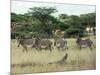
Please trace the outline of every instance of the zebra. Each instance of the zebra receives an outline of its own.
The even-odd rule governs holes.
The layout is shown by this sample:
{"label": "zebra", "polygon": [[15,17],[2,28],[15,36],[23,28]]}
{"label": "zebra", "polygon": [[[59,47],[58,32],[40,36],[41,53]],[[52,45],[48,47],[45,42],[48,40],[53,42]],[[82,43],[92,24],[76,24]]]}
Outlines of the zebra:
{"label": "zebra", "polygon": [[92,49],[93,42],[89,39],[90,38],[84,39],[84,40],[79,37],[77,37],[76,44],[77,42],[77,46],[78,44],[81,50],[82,46],[85,46],[90,48],[91,51]]}
{"label": "zebra", "polygon": [[23,51],[24,52],[25,50],[26,52],[28,47],[34,48],[32,47],[37,48],[37,46],[36,39],[34,38],[31,39],[17,39],[17,43],[18,43],[17,47],[21,46],[20,45],[24,48]]}
{"label": "zebra", "polygon": [[37,44],[38,49],[42,50],[43,49],[47,50],[48,48],[51,52],[52,50],[52,45],[53,43],[48,39],[42,39],[38,38],[36,39],[38,44],[38,46]]}
{"label": "zebra", "polygon": [[54,43],[54,47],[55,45],[58,50],[63,49],[64,51],[67,47],[68,50],[67,42],[68,41],[63,38],[57,38]]}

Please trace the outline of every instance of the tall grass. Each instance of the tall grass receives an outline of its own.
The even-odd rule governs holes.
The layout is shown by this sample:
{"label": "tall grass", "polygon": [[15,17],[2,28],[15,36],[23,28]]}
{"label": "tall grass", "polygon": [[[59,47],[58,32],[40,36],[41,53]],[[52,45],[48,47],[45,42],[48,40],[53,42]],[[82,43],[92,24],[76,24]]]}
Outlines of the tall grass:
{"label": "tall grass", "polygon": [[[82,48],[82,50],[80,50],[77,46],[75,42],[75,39],[67,39],[68,41],[68,45],[69,49],[64,51],[60,50],[58,50],[55,48],[54,48],[51,53],[49,50],[44,51],[46,50],[39,51],[31,48],[28,48],[28,52],[23,52],[23,47],[17,47],[17,43],[16,40],[12,40],[11,43],[11,64],[12,64],[11,68],[11,72],[14,73],[29,73],[44,72],[48,72],[63,71],[69,71],[84,70],[88,70],[95,69],[96,67],[96,51],[94,47],[92,51],[87,47],[88,48]],[[66,60],[66,64],[61,64],[53,63],[54,62],[59,60],[63,58],[66,52],[67,54],[68,52],[68,58]],[[93,37],[92,39],[95,45],[95,40]],[[53,62],[51,63],[53,64],[48,64],[49,62]]]}

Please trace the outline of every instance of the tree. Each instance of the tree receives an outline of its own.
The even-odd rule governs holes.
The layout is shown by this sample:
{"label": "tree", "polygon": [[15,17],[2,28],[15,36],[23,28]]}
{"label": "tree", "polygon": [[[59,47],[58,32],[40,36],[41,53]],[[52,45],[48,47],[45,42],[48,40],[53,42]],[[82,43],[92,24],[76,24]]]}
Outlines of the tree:
{"label": "tree", "polygon": [[37,26],[41,28],[42,29],[36,28],[38,29],[42,31],[44,32],[42,33],[47,32],[48,34],[52,34],[52,28],[54,24],[52,24],[52,20],[53,16],[52,18],[51,14],[56,12],[57,10],[55,8],[49,7],[50,8],[44,7],[33,7],[35,8],[30,8],[30,10],[28,14],[32,16],[34,18],[38,20],[41,24],[40,24]]}
{"label": "tree", "polygon": [[80,19],[82,24],[83,25],[87,28],[88,26],[88,28],[92,28],[95,29],[96,25],[96,13],[94,12],[92,13],[91,13],[80,15]]}
{"label": "tree", "polygon": [[69,16],[66,14],[60,14],[59,17],[59,19],[67,19]]}
{"label": "tree", "polygon": [[[83,14],[79,16],[73,15],[70,16],[66,14],[60,14],[59,17],[56,17],[51,14],[53,14],[58,11],[55,9],[57,8],[49,7],[33,7],[35,8],[31,8],[28,10],[30,11],[24,14],[21,14],[11,13],[11,37],[14,38],[16,37],[14,36],[21,36],[24,38],[28,37],[26,38],[39,37],[45,38],[49,37],[47,38],[53,37],[53,31],[60,30],[64,32],[65,32],[65,37],[69,37],[73,36],[73,37],[77,34],[81,34],[79,35],[84,36],[85,28],[89,26],[93,28],[95,28],[95,13],[93,13]],[[95,33],[95,30],[94,31]]]}
{"label": "tree", "polygon": [[30,8],[29,12],[24,14],[23,15],[19,14],[12,13],[11,16],[12,18],[11,19],[12,23],[13,21],[17,23],[17,25],[15,29],[12,29],[12,34],[15,34],[12,36],[18,35],[27,36],[29,34],[30,37],[32,34],[33,37],[37,37],[35,36],[40,37],[48,37],[52,36],[52,31],[57,28],[59,27],[60,21],[56,18],[51,15],[52,14],[58,11],[54,8],[50,7],[51,8],[47,7],[49,8],[43,7],[33,7],[35,8]]}
{"label": "tree", "polygon": [[16,37],[14,36],[23,36],[23,37],[28,34],[28,33],[32,31],[31,19],[30,21],[31,17],[25,14],[19,14],[11,13],[11,37],[14,38]]}
{"label": "tree", "polygon": [[[76,34],[80,34],[79,35],[83,36],[84,30],[85,29],[84,26],[82,26],[80,19],[80,17],[75,15],[67,16],[69,15],[63,14],[64,15],[61,14],[59,18],[60,18],[60,20],[66,25],[62,26],[65,28],[65,37],[69,37],[73,36],[73,38]],[[63,16],[64,18],[60,17]],[[64,17],[64,16],[65,16],[66,17]]]}

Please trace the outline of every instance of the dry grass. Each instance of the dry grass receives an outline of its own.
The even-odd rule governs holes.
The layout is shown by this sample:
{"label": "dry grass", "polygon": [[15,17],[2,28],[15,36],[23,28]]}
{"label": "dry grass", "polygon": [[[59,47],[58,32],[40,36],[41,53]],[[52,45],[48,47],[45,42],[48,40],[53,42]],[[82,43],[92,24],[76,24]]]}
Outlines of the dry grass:
{"label": "dry grass", "polygon": [[[75,39],[68,39],[68,45],[69,49],[65,51],[58,51],[56,48],[51,52],[48,50],[37,51],[37,50],[29,48],[28,51],[29,52],[22,52],[23,48],[21,47],[17,47],[17,45],[16,40],[12,40],[11,45],[12,50],[11,51],[12,56],[11,57],[12,60],[11,61],[12,66],[11,67],[11,72],[15,74],[16,73],[30,73],[45,72],[65,71],[69,71],[84,70],[91,70],[96,68],[96,51],[94,47],[92,51],[88,48],[82,48],[82,50],[78,50],[80,49],[76,46]],[[60,60],[65,54],[66,53],[68,53],[68,59],[66,60],[66,64],[62,64],[53,63],[53,62]],[[95,40],[93,37],[92,39],[94,42],[95,45]],[[47,63],[52,62],[53,64],[49,64]]]}

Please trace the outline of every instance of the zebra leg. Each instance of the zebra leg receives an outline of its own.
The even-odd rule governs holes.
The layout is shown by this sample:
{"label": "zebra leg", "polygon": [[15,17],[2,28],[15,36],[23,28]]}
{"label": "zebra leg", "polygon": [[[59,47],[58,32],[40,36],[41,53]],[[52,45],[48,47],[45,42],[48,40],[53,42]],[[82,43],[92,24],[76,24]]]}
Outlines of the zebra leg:
{"label": "zebra leg", "polygon": [[39,52],[41,50],[41,46],[39,45],[37,45],[36,48]]}
{"label": "zebra leg", "polygon": [[19,44],[16,46],[19,47],[21,45]]}
{"label": "zebra leg", "polygon": [[89,47],[92,52],[92,49],[91,44]]}
{"label": "zebra leg", "polygon": [[52,47],[50,45],[49,47],[50,51],[52,51]]}
{"label": "zebra leg", "polygon": [[68,51],[68,47],[67,45],[67,49]]}
{"label": "zebra leg", "polygon": [[58,47],[57,48],[60,52],[60,48]]}
{"label": "zebra leg", "polygon": [[68,46],[64,46],[66,47],[64,48],[68,50]]}
{"label": "zebra leg", "polygon": [[37,48],[40,52],[42,50],[41,45],[37,45]]}
{"label": "zebra leg", "polygon": [[45,49],[45,51],[49,48],[47,47],[43,49]]}
{"label": "zebra leg", "polygon": [[65,41],[65,49],[67,49],[68,51],[67,41]]}
{"label": "zebra leg", "polygon": [[23,49],[24,47],[23,51],[24,53],[24,50],[27,51],[27,47],[23,45]]}
{"label": "zebra leg", "polygon": [[94,48],[96,47],[94,46],[96,45],[92,44]]}
{"label": "zebra leg", "polygon": [[52,51],[51,47],[50,49],[49,47],[50,51]]}
{"label": "zebra leg", "polygon": [[54,41],[54,46],[56,46],[56,41]]}
{"label": "zebra leg", "polygon": [[39,47],[40,51],[42,50],[41,46]]}
{"label": "zebra leg", "polygon": [[25,47],[26,53],[27,51],[27,47]]}
{"label": "zebra leg", "polygon": [[80,51],[82,47],[81,46],[80,44]]}

